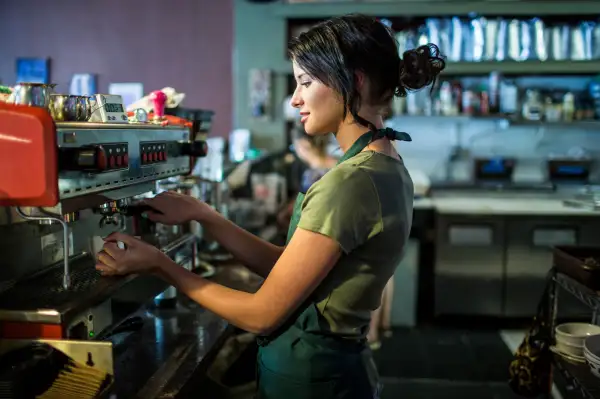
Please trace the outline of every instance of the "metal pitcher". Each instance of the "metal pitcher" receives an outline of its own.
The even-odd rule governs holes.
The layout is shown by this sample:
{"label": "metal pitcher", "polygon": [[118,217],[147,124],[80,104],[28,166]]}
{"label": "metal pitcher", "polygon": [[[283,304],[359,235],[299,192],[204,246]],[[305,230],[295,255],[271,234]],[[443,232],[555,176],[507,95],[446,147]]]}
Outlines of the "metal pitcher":
{"label": "metal pitcher", "polygon": [[16,104],[46,108],[49,106],[50,100],[50,95],[54,93],[54,88],[57,84],[27,83],[19,83],[14,88],[8,102]]}
{"label": "metal pitcher", "polygon": [[91,115],[91,107],[89,97],[85,96],[58,94],[52,94],[50,97],[49,110],[52,116],[55,121],[76,121],[83,122],[88,121]]}

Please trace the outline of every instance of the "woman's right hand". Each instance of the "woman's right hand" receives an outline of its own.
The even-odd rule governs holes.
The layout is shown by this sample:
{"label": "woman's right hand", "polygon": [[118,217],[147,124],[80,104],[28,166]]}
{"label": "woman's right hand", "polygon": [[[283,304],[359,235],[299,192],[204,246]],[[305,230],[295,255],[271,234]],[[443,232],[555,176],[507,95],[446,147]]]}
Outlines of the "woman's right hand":
{"label": "woman's right hand", "polygon": [[143,200],[143,202],[156,210],[156,212],[150,211],[145,212],[145,216],[152,221],[168,225],[177,225],[187,223],[193,220],[201,221],[214,210],[207,204],[197,199],[190,196],[173,192],[164,192],[153,198]]}

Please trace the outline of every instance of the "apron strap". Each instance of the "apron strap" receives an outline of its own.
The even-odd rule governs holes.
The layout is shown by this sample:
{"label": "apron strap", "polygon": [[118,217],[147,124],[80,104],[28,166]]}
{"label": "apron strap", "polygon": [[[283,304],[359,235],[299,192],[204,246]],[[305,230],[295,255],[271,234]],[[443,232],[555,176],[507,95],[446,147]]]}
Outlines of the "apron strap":
{"label": "apron strap", "polygon": [[373,132],[373,140],[379,139],[384,137],[390,139],[388,140],[407,141],[409,142],[413,140],[408,133],[404,132],[400,132],[395,130],[391,128],[386,128],[382,129],[379,129]]}
{"label": "apron strap", "polygon": [[357,155],[372,142],[385,137],[390,140],[405,141],[412,141],[412,139],[408,133],[397,131],[391,128],[376,129],[378,130],[369,131],[360,136],[343,155],[338,161],[337,165]]}

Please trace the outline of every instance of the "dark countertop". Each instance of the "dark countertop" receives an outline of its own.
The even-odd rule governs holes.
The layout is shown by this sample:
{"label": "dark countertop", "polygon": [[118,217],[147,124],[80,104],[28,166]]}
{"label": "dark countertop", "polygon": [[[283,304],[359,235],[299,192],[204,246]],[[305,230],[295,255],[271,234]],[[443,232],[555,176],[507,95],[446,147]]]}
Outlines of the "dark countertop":
{"label": "dark countertop", "polygon": [[[108,338],[114,345],[114,358],[115,380],[110,393],[112,398],[175,398],[190,379],[196,378],[205,373],[212,360],[228,338],[234,333],[235,328],[216,315],[204,309],[184,296],[180,296],[176,307],[160,309],[151,304],[144,306],[129,317],[141,317],[144,321],[143,326],[137,331],[118,334]],[[231,264],[219,267],[216,275],[211,279],[227,286],[250,292],[255,291],[260,284],[261,279],[240,265]]]}

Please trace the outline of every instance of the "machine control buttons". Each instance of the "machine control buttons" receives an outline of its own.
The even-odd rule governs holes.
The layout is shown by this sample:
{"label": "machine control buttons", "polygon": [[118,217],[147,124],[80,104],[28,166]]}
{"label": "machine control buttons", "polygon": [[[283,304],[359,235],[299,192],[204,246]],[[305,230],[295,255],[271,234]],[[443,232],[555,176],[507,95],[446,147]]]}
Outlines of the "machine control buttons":
{"label": "machine control buttons", "polygon": [[87,171],[92,172],[99,173],[128,167],[128,147],[126,143],[117,143],[115,144],[105,144],[103,145],[97,144],[80,147],[68,148],[61,148],[59,154],[59,169],[66,170]]}
{"label": "machine control buttons", "polygon": [[142,165],[147,165],[165,162],[166,160],[167,142],[144,142],[140,144],[140,154],[142,162]]}
{"label": "machine control buttons", "polygon": [[128,160],[128,145],[125,143],[121,144],[110,144],[104,145],[105,150],[107,154],[109,161],[109,165],[111,169],[117,169],[128,168],[129,165]]}

